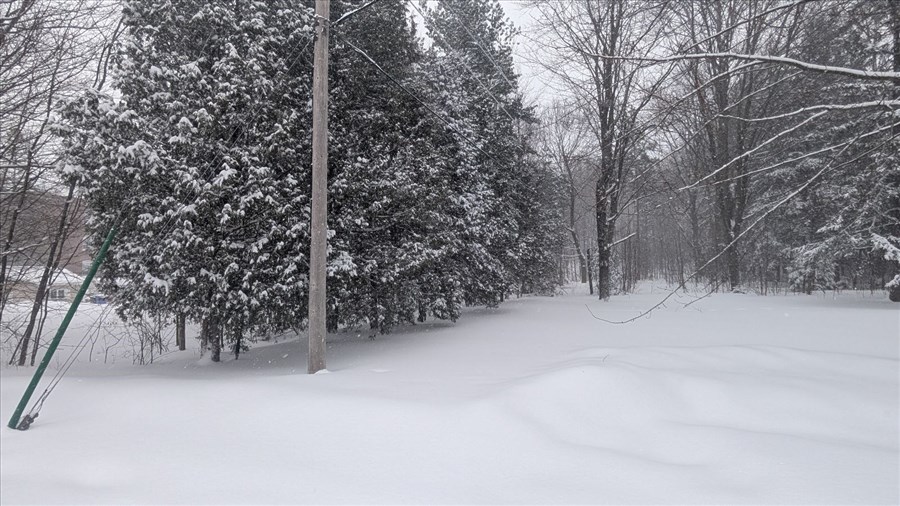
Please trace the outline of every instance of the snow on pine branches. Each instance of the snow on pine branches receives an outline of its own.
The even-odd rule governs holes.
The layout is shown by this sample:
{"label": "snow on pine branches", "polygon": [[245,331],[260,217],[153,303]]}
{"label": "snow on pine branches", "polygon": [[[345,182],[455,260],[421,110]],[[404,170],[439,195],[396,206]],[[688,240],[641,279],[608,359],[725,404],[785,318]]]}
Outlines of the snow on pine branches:
{"label": "snow on pine branches", "polygon": [[[179,314],[202,323],[215,360],[221,343],[233,342],[237,350],[244,335],[303,326],[306,313],[309,234],[312,45],[314,17],[307,3],[297,0],[215,2],[194,0],[132,0],[123,8],[126,35],[116,54],[115,97],[89,91],[65,105],[57,130],[63,137],[72,170],[92,211],[90,226],[95,241],[116,222],[120,233],[103,273],[103,289],[116,296],[122,315]],[[553,284],[554,215],[537,209],[538,185],[546,184],[544,167],[519,153],[528,148],[516,127],[531,120],[522,106],[511,65],[509,40],[493,0],[453,1],[459,15],[478,20],[479,34],[508,74],[501,96],[515,117],[501,116],[473,83],[477,76],[448,75],[441,70],[454,63],[449,52],[426,51],[415,35],[403,1],[389,0],[373,5],[334,28],[330,89],[328,326],[364,324],[384,332],[401,323],[434,317],[456,319],[463,304],[498,304],[510,290],[549,289]],[[331,7],[335,19],[358,5],[339,1]],[[353,43],[391,75],[386,77],[349,45]],[[495,73],[485,62],[473,72]]]}

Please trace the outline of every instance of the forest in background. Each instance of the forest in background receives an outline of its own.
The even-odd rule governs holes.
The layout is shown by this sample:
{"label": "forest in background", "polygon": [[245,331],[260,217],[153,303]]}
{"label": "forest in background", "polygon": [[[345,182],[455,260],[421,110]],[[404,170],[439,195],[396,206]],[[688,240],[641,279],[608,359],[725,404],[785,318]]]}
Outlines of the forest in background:
{"label": "forest in background", "polygon": [[[900,2],[895,0],[529,1],[535,25],[519,36],[496,0],[332,2],[330,119],[328,312],[330,329],[363,325],[379,332],[429,318],[456,319],[463,305],[499,305],[506,297],[532,293],[548,294],[571,279],[589,283],[601,299],[631,290],[642,279],[665,279],[676,285],[755,292],[884,289],[900,301],[900,115]],[[305,325],[308,270],[313,13],[310,1],[18,0],[5,5],[0,20],[0,312],[4,343],[16,347],[10,361],[34,360],[53,276],[58,276],[64,241],[86,219],[88,244],[95,249],[114,223],[120,231],[99,284],[127,320],[158,318],[197,322],[214,361],[227,345],[237,355],[249,339]],[[536,52],[558,89],[553,104],[533,106],[523,94],[512,58],[516,39]],[[3,319],[17,270],[25,264],[42,270],[26,320]],[[65,203],[40,232],[23,218],[39,193],[65,197]]]}
{"label": "forest in background", "polygon": [[[569,225],[579,269],[599,257],[599,295],[628,290],[640,279],[662,277],[678,285],[693,280],[717,289],[768,292],[890,288],[898,299],[897,251],[900,216],[897,109],[900,97],[900,1],[813,1],[533,2],[537,29],[531,41],[545,56],[546,69],[560,82],[564,100],[547,111],[548,153],[568,180]],[[605,273],[604,257],[609,257],[611,273]]]}

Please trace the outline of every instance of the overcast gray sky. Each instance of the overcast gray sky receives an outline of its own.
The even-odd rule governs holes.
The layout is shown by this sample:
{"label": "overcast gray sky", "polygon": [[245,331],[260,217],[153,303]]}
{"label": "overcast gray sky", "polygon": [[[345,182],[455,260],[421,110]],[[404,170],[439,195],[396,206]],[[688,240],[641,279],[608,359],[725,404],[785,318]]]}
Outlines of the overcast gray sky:
{"label": "overcast gray sky", "polygon": [[521,32],[514,50],[514,57],[521,79],[520,83],[528,101],[547,106],[553,99],[555,92],[550,86],[552,78],[533,61],[540,48],[535,45],[533,41],[532,27],[534,22],[535,10],[527,7],[527,1],[521,0],[500,0],[500,4],[504,9],[509,19]]}

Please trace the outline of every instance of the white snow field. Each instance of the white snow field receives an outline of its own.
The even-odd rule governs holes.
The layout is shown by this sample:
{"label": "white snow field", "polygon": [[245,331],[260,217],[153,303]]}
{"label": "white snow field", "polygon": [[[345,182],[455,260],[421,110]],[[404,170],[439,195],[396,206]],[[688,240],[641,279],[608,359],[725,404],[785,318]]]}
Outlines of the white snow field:
{"label": "white snow field", "polygon": [[664,292],[655,289],[601,303],[582,293],[510,300],[498,309],[468,310],[457,324],[438,322],[411,327],[371,340],[352,332],[329,337],[328,374],[305,375],[305,340],[256,346],[237,361],[203,363],[196,349],[168,355],[150,366],[83,361],[73,368],[47,402],[34,426],[25,432],[4,428],[33,370],[8,368],[1,371],[0,498],[3,504],[286,504],[298,503],[546,504],[897,504],[900,500],[898,437],[900,307],[876,292],[798,296],[712,295],[686,307],[691,298],[679,297],[648,317],[624,326],[594,320],[585,305],[604,318],[623,319],[658,302]]}

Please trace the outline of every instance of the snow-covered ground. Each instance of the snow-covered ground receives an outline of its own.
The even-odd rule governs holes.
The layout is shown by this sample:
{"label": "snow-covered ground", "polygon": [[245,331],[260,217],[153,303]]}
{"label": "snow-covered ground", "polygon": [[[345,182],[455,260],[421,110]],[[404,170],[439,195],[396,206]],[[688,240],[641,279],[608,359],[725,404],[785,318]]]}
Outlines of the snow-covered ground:
{"label": "snow-covered ground", "polygon": [[[90,503],[270,504],[275,503],[594,503],[897,504],[900,500],[898,436],[900,310],[880,293],[798,296],[713,295],[684,308],[685,296],[635,323],[615,326],[594,320],[585,306],[606,319],[624,319],[657,302],[663,293],[658,289],[601,303],[582,293],[511,300],[498,309],[469,310],[457,324],[434,322],[372,339],[352,333],[329,337],[329,374],[305,375],[305,341],[259,345],[237,360],[216,365],[200,362],[197,349],[169,354],[150,366],[132,366],[132,360],[80,362],[48,400],[35,425],[28,432],[0,429],[0,500],[3,504]],[[32,369],[2,369],[0,411],[4,426],[24,389]]]}

